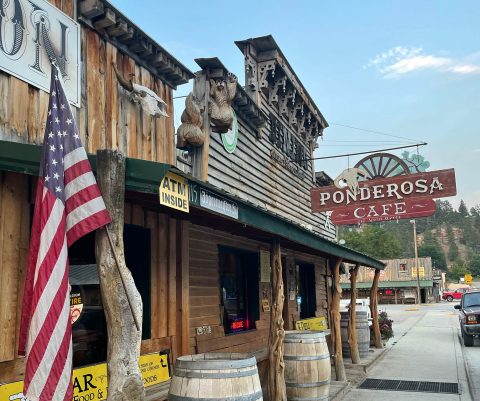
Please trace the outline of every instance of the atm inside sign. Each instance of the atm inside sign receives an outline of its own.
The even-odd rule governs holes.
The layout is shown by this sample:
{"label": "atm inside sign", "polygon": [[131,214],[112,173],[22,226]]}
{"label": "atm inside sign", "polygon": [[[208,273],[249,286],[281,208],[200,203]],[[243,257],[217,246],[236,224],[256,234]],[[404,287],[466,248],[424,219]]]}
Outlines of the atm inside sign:
{"label": "atm inside sign", "polygon": [[159,194],[160,204],[172,208],[188,213],[189,211],[189,203],[188,184],[185,178],[170,172],[167,173],[161,182],[159,188]]}

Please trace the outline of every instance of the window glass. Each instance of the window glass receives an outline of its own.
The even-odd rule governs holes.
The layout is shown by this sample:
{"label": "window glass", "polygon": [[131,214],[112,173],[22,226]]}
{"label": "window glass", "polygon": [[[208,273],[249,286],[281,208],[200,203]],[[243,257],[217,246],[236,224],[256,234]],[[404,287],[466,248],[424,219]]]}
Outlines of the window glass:
{"label": "window glass", "polygon": [[474,306],[480,306],[480,293],[468,293],[464,295],[463,306],[464,308]]}
{"label": "window glass", "polygon": [[259,288],[258,281],[259,255],[256,253],[230,248],[220,247],[219,253],[220,267],[220,285],[221,307],[221,316],[226,334],[242,332],[248,330],[255,329],[255,321],[259,319]]}
{"label": "window glass", "polygon": [[408,269],[406,263],[400,263],[400,265],[399,269],[400,273],[407,273],[408,271]]}

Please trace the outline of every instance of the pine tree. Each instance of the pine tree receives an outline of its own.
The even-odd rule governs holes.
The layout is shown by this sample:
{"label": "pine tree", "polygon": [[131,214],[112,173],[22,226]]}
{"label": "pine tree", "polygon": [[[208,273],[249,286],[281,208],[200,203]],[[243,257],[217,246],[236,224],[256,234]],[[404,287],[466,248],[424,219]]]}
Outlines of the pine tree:
{"label": "pine tree", "polygon": [[461,199],[460,204],[458,210],[458,211],[462,217],[467,217],[469,215],[468,210],[464,201],[462,200]]}

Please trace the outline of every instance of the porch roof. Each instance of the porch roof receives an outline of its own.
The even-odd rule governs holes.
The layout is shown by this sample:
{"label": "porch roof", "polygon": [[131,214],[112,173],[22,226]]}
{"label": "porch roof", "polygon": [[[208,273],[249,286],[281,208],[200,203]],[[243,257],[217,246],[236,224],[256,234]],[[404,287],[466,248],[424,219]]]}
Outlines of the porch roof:
{"label": "porch roof", "polygon": [[[213,186],[196,179],[167,164],[132,158],[126,158],[126,190],[129,191],[150,194],[158,194],[158,188],[161,181],[168,171],[184,176],[190,181],[208,190],[233,201],[238,205],[238,218],[237,222],[245,225],[283,238],[319,252],[326,257],[341,257],[346,262],[383,270],[386,264],[376,259],[338,244],[315,234],[280,216],[259,208]],[[0,170],[17,172],[37,176],[39,168],[41,153],[41,146],[37,145],[0,141]],[[93,170],[96,171],[96,155],[89,154],[89,158]],[[199,204],[192,203],[191,207],[200,208]]]}

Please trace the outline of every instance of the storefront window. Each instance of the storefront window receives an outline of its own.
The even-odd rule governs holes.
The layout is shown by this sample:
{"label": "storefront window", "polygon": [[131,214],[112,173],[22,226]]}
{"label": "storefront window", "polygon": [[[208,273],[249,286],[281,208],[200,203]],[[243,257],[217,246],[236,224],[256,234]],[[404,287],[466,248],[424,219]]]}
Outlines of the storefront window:
{"label": "storefront window", "polygon": [[400,263],[399,268],[400,273],[404,274],[408,273],[408,271],[407,264],[405,263]]}
{"label": "storefront window", "polygon": [[297,304],[300,312],[300,319],[315,317],[316,309],[315,275],[314,266],[313,264],[303,263],[299,263],[297,266],[298,288]]}
{"label": "storefront window", "polygon": [[230,334],[255,329],[255,321],[259,319],[259,278],[258,274],[259,264],[259,257],[258,253],[223,247],[220,247],[220,276],[221,316],[226,334]]}
{"label": "storefront window", "polygon": [[[73,344],[73,366],[78,367],[106,361],[108,339],[106,321],[103,308],[100,285],[95,256],[95,233],[91,233],[78,240],[69,250],[70,269],[69,278],[71,289],[72,338]],[[150,338],[150,231],[142,227],[125,224],[124,231],[125,259],[134,279],[137,288],[142,298],[143,308],[142,339]]]}

